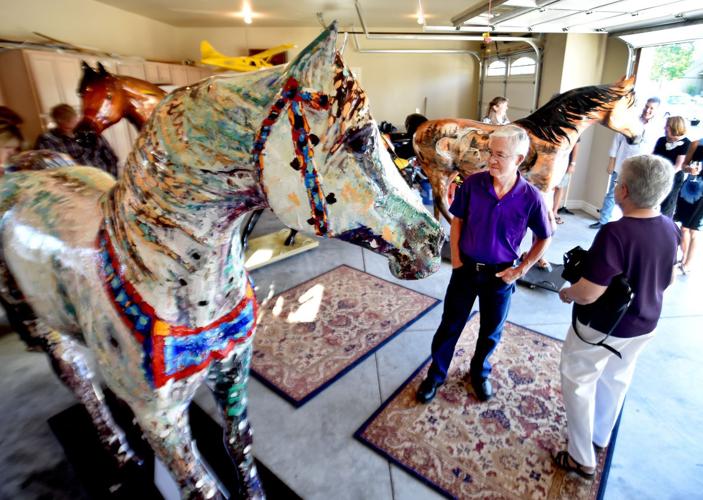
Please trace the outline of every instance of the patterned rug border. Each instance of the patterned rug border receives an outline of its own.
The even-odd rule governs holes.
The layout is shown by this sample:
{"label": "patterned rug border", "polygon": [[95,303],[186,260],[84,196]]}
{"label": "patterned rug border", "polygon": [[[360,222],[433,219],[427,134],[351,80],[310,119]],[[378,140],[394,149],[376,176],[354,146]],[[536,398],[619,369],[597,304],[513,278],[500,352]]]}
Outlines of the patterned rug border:
{"label": "patterned rug border", "polygon": [[363,273],[390,284],[413,291],[415,293],[434,300],[432,304],[422,311],[411,320],[398,329],[377,345],[362,356],[346,367],[329,380],[301,399],[294,398],[263,375],[259,373],[252,367],[251,370],[251,375],[268,388],[291,404],[296,408],[299,408],[318,395],[362,362],[366,360],[368,357],[415,323],[438,305],[442,300],[391,281],[374,275],[367,272],[345,264],[342,264],[327,271],[293,286],[276,294],[274,297],[280,295],[342,268],[348,268],[355,271]]}
{"label": "patterned rug border", "polygon": [[[365,439],[362,435],[366,429],[393,400],[417,375],[431,359],[429,355],[396,389],[366,421],[355,432],[353,437],[366,446],[411,475],[427,486],[449,499],[455,498],[452,494],[424,476],[411,467],[401,462],[393,456]],[[596,500],[602,500],[604,495],[608,477],[613,458],[614,450],[622,417],[622,408],[611,435],[611,442],[607,449],[607,453]],[[547,338],[563,343],[564,341],[513,322],[509,322],[515,326]],[[467,324],[479,312],[473,310],[467,320]]]}

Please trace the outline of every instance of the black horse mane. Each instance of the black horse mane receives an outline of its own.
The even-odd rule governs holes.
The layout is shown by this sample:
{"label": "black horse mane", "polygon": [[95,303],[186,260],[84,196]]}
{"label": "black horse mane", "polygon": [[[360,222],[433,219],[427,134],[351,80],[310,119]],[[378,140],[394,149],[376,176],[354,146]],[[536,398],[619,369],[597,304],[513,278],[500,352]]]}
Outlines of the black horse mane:
{"label": "black horse mane", "polygon": [[574,89],[557,96],[529,116],[515,121],[514,123],[530,131],[537,137],[551,143],[558,143],[561,139],[568,138],[568,130],[577,131],[577,123],[592,113],[608,108],[610,104],[628,94],[634,99],[631,90],[627,90],[617,86],[609,85],[591,86]]}

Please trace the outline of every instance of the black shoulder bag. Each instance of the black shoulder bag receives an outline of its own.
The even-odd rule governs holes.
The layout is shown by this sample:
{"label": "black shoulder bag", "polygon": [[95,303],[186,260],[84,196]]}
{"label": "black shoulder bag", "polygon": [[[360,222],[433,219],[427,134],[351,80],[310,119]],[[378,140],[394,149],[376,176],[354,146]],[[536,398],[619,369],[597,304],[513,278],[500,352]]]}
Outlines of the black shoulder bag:
{"label": "black shoulder bag", "polygon": [[[572,326],[576,334],[582,341],[591,345],[602,346],[622,359],[621,355],[616,349],[604,343],[608,338],[622,319],[634,298],[634,294],[630,285],[625,276],[621,274],[613,278],[604,293],[594,302],[586,305],[574,304],[572,311]],[[574,285],[582,276],[587,257],[587,251],[578,246],[564,254],[564,269],[561,276]],[[579,333],[576,324],[577,320],[584,325],[604,333],[605,337],[596,343],[585,340]]]}

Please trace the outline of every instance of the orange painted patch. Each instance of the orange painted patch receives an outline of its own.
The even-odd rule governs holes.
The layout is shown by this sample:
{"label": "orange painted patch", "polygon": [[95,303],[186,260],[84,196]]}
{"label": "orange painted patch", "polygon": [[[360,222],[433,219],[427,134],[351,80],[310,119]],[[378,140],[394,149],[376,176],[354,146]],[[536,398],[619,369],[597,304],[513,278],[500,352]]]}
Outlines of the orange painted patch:
{"label": "orange painted patch", "polygon": [[383,239],[388,242],[391,242],[393,238],[393,233],[389,226],[385,226],[382,233]]}
{"label": "orange painted patch", "polygon": [[296,207],[300,207],[301,203],[299,198],[298,197],[295,193],[290,193],[288,194],[288,198]]}

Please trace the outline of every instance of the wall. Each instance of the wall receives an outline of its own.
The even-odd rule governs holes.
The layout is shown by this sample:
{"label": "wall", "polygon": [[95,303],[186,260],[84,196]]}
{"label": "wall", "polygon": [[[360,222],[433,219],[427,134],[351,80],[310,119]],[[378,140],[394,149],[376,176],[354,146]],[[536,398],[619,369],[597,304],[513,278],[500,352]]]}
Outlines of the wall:
{"label": "wall", "polygon": [[[608,152],[615,133],[602,126],[593,126],[593,139],[592,146],[588,149],[589,155],[583,159],[588,161],[585,167],[581,162],[578,166],[578,175],[572,182],[577,188],[578,196],[574,194],[574,199],[579,199],[583,201],[583,208],[595,216],[596,210],[601,207],[604,195],[607,188],[608,176],[606,169],[608,160]],[[626,45],[617,38],[608,38],[605,50],[605,58],[600,83],[612,83],[617,81],[625,75],[627,70],[628,52]],[[638,112],[642,105],[636,104],[637,108],[633,112]]]}
{"label": "wall", "polygon": [[[373,115],[377,121],[390,121],[401,129],[406,116],[418,110],[424,112],[427,99],[426,116],[431,119],[446,117],[475,117],[478,86],[478,62],[469,54],[391,54],[387,53],[373,54],[356,52],[353,40],[349,37],[343,56],[345,63],[356,71],[369,98]],[[228,55],[245,55],[249,48],[264,48],[286,43],[293,43],[298,46],[289,52],[289,61],[320,33],[321,28],[289,28],[283,29],[267,28],[185,28],[179,30],[180,51],[186,57],[198,61],[200,40],[206,39],[219,51]],[[363,36],[358,37],[360,49],[411,49],[452,48],[457,49],[478,48],[477,44],[450,42],[368,40]],[[342,46],[344,35],[340,32],[338,46]]]}
{"label": "wall", "polygon": [[[603,73],[608,39],[606,34],[569,34],[566,41],[563,64],[561,85],[559,91],[564,92],[571,89],[591,85],[597,85],[603,83],[611,83],[616,80],[603,79]],[[607,175],[603,177],[605,167],[600,154],[600,149],[596,152],[594,148],[594,138],[596,134],[609,132],[605,127],[595,124],[588,129],[582,134],[576,164],[576,170],[570,183],[569,200],[579,200],[583,203],[593,204],[590,200],[598,197],[602,200],[607,184]]]}
{"label": "wall", "polygon": [[[236,56],[248,54],[248,48],[265,48],[284,43],[295,43],[298,47],[289,52],[289,59],[293,57],[320,33],[321,28],[178,28],[90,0],[24,0],[5,3],[0,21],[0,37],[15,39],[35,39],[34,31],[77,45],[126,56],[139,56],[157,60],[180,61],[187,59],[198,61],[200,40],[207,39],[222,53]],[[419,109],[422,113],[426,98],[428,118],[453,117],[475,117],[478,88],[478,64],[471,56],[464,54],[363,54],[356,52],[351,38],[347,44],[344,56],[347,65],[359,71],[363,87],[369,95],[372,111],[377,121],[389,121],[402,128],[406,115]],[[363,48],[479,48],[466,42],[389,41],[367,40],[362,36],[360,42]]]}
{"label": "wall", "polygon": [[0,37],[15,40],[42,40],[31,32],[38,32],[50,37],[84,47],[88,47],[125,56],[138,56],[161,60],[179,61],[181,56],[178,45],[172,44],[178,33],[177,28],[91,0],[17,0],[3,2],[0,18]]}
{"label": "wall", "polygon": [[[604,34],[573,34],[548,34],[545,38],[542,75],[539,98],[540,106],[549,101],[553,94],[584,86],[606,84],[618,81],[626,73],[628,52],[625,44],[616,38],[609,38]],[[594,215],[600,207],[607,187],[608,177],[606,170],[609,149],[614,133],[605,127],[597,124],[587,129],[582,135],[576,165],[576,170],[570,184],[567,203],[571,208],[581,208]]]}
{"label": "wall", "polygon": [[563,34],[550,33],[545,36],[542,58],[542,67],[540,89],[538,99],[538,107],[542,106],[550,100],[554,94],[560,92],[563,73],[564,56],[566,45],[567,35]]}

